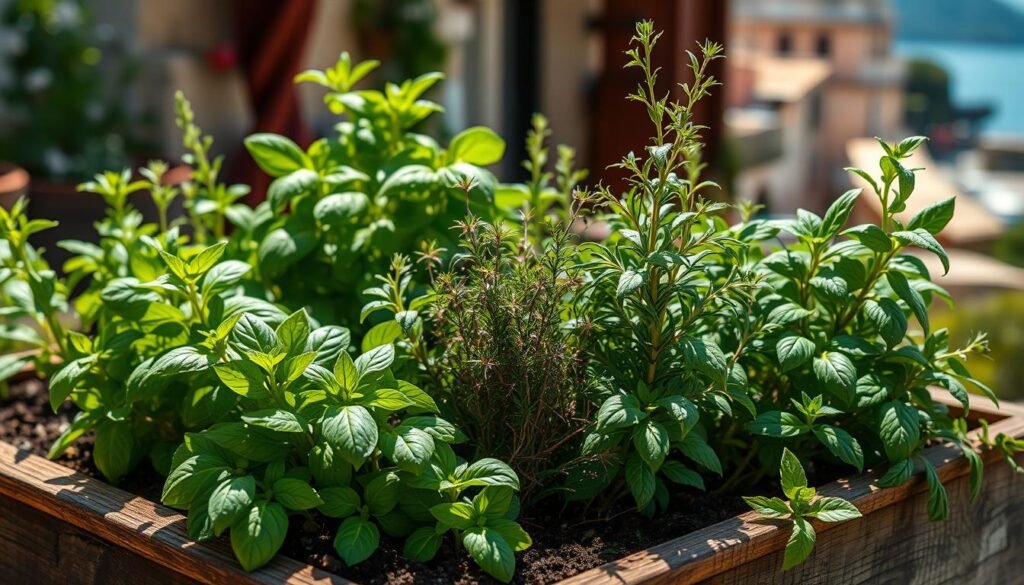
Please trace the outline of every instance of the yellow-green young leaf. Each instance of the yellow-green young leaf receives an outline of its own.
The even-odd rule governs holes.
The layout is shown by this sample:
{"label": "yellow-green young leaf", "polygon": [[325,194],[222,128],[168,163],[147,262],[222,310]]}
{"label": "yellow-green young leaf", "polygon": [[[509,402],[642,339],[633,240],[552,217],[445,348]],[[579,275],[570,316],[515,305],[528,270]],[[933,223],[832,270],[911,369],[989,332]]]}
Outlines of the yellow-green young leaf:
{"label": "yellow-green young leaf", "polygon": [[248,398],[258,399],[267,396],[263,383],[265,375],[256,365],[247,361],[237,360],[231,362],[215,364],[214,370],[222,383],[235,393]]}
{"label": "yellow-green young leaf", "polygon": [[529,548],[532,544],[532,539],[519,523],[505,518],[492,518],[487,521],[486,527],[493,530],[497,531],[502,537],[516,552],[520,552]]}
{"label": "yellow-green young leaf", "polygon": [[248,515],[231,527],[231,545],[237,559],[246,571],[251,571],[268,563],[276,554],[283,543],[287,533],[288,519],[284,508],[276,502],[258,502],[249,509]]}
{"label": "yellow-green young leaf", "polygon": [[227,245],[226,242],[220,242],[212,246],[206,248],[188,262],[188,272],[190,277],[197,278],[202,277],[215,265],[222,255]]}
{"label": "yellow-green young leaf", "polygon": [[430,512],[433,517],[444,526],[460,530],[464,530],[469,528],[475,524],[477,516],[477,511],[472,505],[462,502],[446,503],[438,504],[430,508]]}
{"label": "yellow-green young leaf", "polygon": [[448,163],[459,162],[465,162],[477,165],[484,166],[498,162],[504,154],[505,148],[505,141],[492,130],[482,126],[475,126],[462,131],[453,138],[448,149]]}
{"label": "yellow-green young leaf", "polygon": [[365,353],[379,347],[392,344],[397,340],[401,338],[403,333],[401,325],[397,322],[393,320],[389,320],[380,323],[371,328],[364,337],[361,346],[361,350]]}
{"label": "yellow-green young leaf", "polygon": [[462,541],[467,551],[474,560],[483,570],[496,579],[504,583],[510,582],[514,574],[515,568],[515,561],[514,550],[498,531],[487,526],[475,526],[465,531]]}
{"label": "yellow-green young leaf", "polygon": [[309,319],[304,309],[300,309],[286,318],[276,329],[275,335],[279,343],[289,355],[297,355],[303,352],[310,333]]}
{"label": "yellow-green young leaf", "polygon": [[244,144],[252,157],[263,171],[275,178],[307,166],[308,159],[299,147],[287,137],[268,133],[258,133],[249,136],[244,140]]}
{"label": "yellow-green young leaf", "polygon": [[342,351],[338,356],[334,366],[333,371],[339,385],[344,389],[350,392],[356,388],[359,382],[360,376],[350,355],[346,351]]}
{"label": "yellow-green young leaf", "polygon": [[806,560],[812,552],[816,539],[816,535],[812,525],[806,518],[798,517],[794,519],[793,530],[785,548],[783,564],[783,570],[788,570],[800,564]]}

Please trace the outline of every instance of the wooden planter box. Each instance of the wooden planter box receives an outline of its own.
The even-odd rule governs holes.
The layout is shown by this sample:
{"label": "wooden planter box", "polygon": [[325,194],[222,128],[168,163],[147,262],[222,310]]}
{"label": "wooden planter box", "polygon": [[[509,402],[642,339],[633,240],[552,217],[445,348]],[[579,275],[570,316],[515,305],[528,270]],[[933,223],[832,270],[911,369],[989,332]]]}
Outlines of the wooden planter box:
{"label": "wooden planter box", "polygon": [[[998,453],[984,452],[985,484],[976,504],[970,505],[967,465],[956,448],[936,445],[923,454],[936,465],[949,493],[950,520],[929,523],[926,516],[927,492],[921,477],[897,488],[881,490],[871,486],[874,476],[869,474],[834,482],[820,489],[821,494],[852,499],[865,518],[835,525],[817,523],[818,543],[808,562],[784,574],[780,569],[789,528],[783,523],[762,520],[750,512],[567,579],[564,584],[681,583],[752,584],[799,583],[947,583],[955,585],[1020,582],[1024,567],[1024,483],[1013,481],[1013,475]],[[346,580],[282,556],[255,573],[245,574],[238,566],[225,542],[198,544],[189,541],[181,514],[0,442],[0,581],[12,583],[225,583],[350,583]],[[971,417],[990,421],[992,434],[1024,435],[1024,408],[1007,403],[998,411],[979,402]]]}

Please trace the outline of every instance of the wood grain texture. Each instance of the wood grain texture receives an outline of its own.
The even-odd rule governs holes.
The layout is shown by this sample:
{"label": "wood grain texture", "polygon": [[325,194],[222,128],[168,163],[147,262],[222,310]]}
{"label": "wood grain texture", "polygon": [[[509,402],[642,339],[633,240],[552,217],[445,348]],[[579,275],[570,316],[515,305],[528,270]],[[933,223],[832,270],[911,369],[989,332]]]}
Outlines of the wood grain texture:
{"label": "wood grain texture", "polygon": [[[280,556],[264,568],[248,574],[241,570],[226,543],[220,541],[204,544],[193,543],[187,536],[184,517],[175,511],[131,494],[47,460],[21,451],[6,443],[0,442],[0,494],[4,509],[29,506],[77,530],[56,532],[48,524],[21,524],[14,527],[15,533],[4,538],[0,542],[40,540],[38,551],[59,562],[61,549],[53,543],[54,534],[88,535],[93,545],[101,548],[120,548],[141,558],[138,564],[163,567],[185,578],[212,584],[287,584],[296,585],[327,584],[343,585],[351,582],[332,574]],[[67,577],[77,583],[107,583],[107,576],[99,573],[91,580],[86,572]]]}
{"label": "wood grain texture", "polygon": [[[984,452],[986,479],[977,507],[970,507],[968,467],[958,448],[939,444],[924,451],[924,457],[936,467],[949,492],[951,517],[948,521],[929,523],[926,515],[927,490],[922,474],[896,488],[880,489],[873,486],[877,472],[839,480],[819,489],[821,495],[842,497],[854,502],[866,518],[836,525],[814,521],[819,540],[815,552],[804,565],[782,574],[782,554],[791,530],[786,522],[765,520],[752,511],[707,528],[639,552],[560,582],[564,585],[582,585],[638,583],[711,583],[723,585],[801,583],[936,583],[979,584],[1020,581],[1024,573],[1024,483],[1013,484],[1013,474],[995,451]],[[1024,436],[1024,408],[1008,403],[998,410],[988,404],[972,404],[971,417],[989,420],[991,435]],[[998,555],[1007,567],[982,567],[982,560]],[[960,408],[943,393],[932,392],[936,398],[952,407]],[[990,580],[995,573],[1014,577],[1008,580]],[[963,564],[973,553],[975,561]]]}

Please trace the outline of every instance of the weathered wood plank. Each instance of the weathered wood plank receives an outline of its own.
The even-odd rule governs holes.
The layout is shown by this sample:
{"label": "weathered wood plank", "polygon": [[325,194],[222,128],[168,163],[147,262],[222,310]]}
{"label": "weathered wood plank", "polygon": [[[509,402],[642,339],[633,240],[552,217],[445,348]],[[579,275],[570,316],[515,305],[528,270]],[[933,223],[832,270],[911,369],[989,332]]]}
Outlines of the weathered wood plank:
{"label": "weathered wood plank", "polygon": [[[715,583],[761,583],[751,575],[757,573],[764,583],[817,582],[818,574],[831,583],[861,582],[882,583],[891,581],[875,579],[869,568],[854,563],[848,567],[828,553],[816,552],[806,569],[813,572],[792,582],[789,575],[802,575],[802,569],[781,575],[781,555],[790,532],[787,523],[766,521],[752,511],[702,530],[633,554],[563,581],[561,585],[584,585],[634,583],[699,583],[709,580]],[[822,550],[831,551],[832,531],[851,530],[850,525],[866,531],[863,542],[850,548],[852,555],[866,554],[866,546],[882,546],[870,540],[876,513],[882,531],[888,522],[897,529],[926,510],[927,492],[922,476],[896,488],[880,489],[872,486],[879,473],[869,473],[831,483],[818,491],[823,495],[838,496],[853,501],[867,518],[843,524],[815,523]],[[968,467],[958,449],[946,444],[926,449],[924,456],[937,467],[942,481],[951,485],[950,497],[961,496],[959,484],[967,484]],[[1001,432],[1016,437],[1024,436],[1024,410],[1016,405],[1004,405],[1001,412],[986,404],[972,402],[972,417],[989,420],[992,437]],[[997,452],[985,452],[986,472],[994,480],[985,487],[986,499],[1024,506],[1024,496],[1007,490],[1011,475]],[[925,534],[937,532],[951,537],[965,532],[951,527],[960,519],[921,527]],[[950,512],[967,518],[976,511],[966,509],[959,500]],[[860,571],[863,581],[857,581],[854,574],[829,575],[828,566],[837,571]],[[950,403],[944,392],[933,392],[937,399]],[[908,528],[903,537],[910,542],[913,535]],[[895,524],[888,514],[902,518]],[[751,572],[737,573],[752,565]]]}
{"label": "weathered wood plank", "polygon": [[6,496],[0,496],[0,582],[13,584],[34,583],[59,583],[121,585],[183,585],[197,582],[131,551],[108,543],[67,523]]}
{"label": "weathered wood plank", "polygon": [[[239,566],[223,541],[197,545],[187,537],[184,517],[179,513],[37,456],[32,455],[0,441],[0,495],[45,513],[103,542],[136,554],[152,563],[165,567],[185,577],[205,583],[220,584],[349,584],[348,580],[280,556],[266,567],[247,575]],[[46,531],[46,526],[23,525],[21,529],[22,539],[47,538],[34,533],[40,529]],[[60,555],[51,545],[47,553]],[[83,583],[94,582],[84,578]]]}

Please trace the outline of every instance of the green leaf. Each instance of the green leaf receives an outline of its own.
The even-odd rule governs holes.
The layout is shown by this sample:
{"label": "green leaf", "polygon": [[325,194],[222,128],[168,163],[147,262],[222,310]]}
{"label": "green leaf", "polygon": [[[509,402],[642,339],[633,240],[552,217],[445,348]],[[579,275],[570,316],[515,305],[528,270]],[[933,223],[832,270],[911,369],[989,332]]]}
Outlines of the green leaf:
{"label": "green leaf", "polygon": [[227,245],[226,242],[220,242],[204,249],[197,255],[190,260],[188,264],[188,272],[191,277],[203,277],[217,262],[222,256]]}
{"label": "green leaf", "polygon": [[896,302],[888,298],[882,298],[877,301],[869,299],[864,304],[865,315],[878,331],[882,338],[890,348],[900,343],[906,335],[907,329],[907,319],[902,310]]}
{"label": "green leaf", "polygon": [[304,309],[300,309],[286,318],[283,322],[279,324],[275,332],[275,336],[288,355],[294,356],[304,352],[306,344],[310,331],[309,319]]}
{"label": "green leaf", "polygon": [[403,556],[410,560],[418,562],[427,562],[431,560],[435,557],[443,542],[443,535],[437,533],[433,527],[420,527],[406,538],[403,548]]}
{"label": "green leaf", "polygon": [[205,297],[211,297],[236,285],[251,271],[251,266],[247,263],[236,260],[226,260],[215,265],[206,272],[202,282],[201,289]]}
{"label": "green leaf", "polygon": [[835,202],[830,206],[822,220],[818,233],[819,236],[828,239],[834,237],[842,227],[846,223],[860,193],[861,188],[849,190],[835,200]]}
{"label": "green leaf", "polygon": [[506,486],[487,486],[476,495],[473,500],[474,507],[479,514],[489,519],[499,518],[504,517],[512,506],[512,503],[515,497],[513,488]]}
{"label": "green leaf", "polygon": [[814,343],[810,340],[794,333],[788,333],[780,338],[776,345],[776,351],[783,371],[788,371],[793,369],[802,365],[811,359],[816,348]]}
{"label": "green leaf", "polygon": [[344,192],[329,195],[318,201],[314,207],[313,214],[319,224],[329,228],[340,228],[347,225],[356,223],[366,212],[370,205],[370,201],[366,194],[359,192]]}
{"label": "green leaf", "polygon": [[225,363],[219,363],[214,366],[214,370],[222,383],[234,392],[242,396],[255,399],[264,397],[266,393],[263,383],[265,374],[255,365],[247,361],[239,360]]}
{"label": "green leaf", "polygon": [[250,154],[263,171],[275,178],[307,166],[308,158],[294,142],[283,136],[267,133],[258,133],[249,136],[243,141]]}
{"label": "green leaf", "polygon": [[484,458],[470,464],[458,477],[458,484],[465,487],[477,485],[482,486],[490,485],[511,487],[517,491],[520,487],[519,481],[516,474],[508,465],[501,461],[493,458]]}
{"label": "green leaf", "polygon": [[802,563],[808,558],[812,551],[816,540],[816,535],[813,527],[807,519],[800,517],[794,519],[793,530],[787,542],[785,549],[783,563],[783,571],[788,570]]}
{"label": "green leaf", "polygon": [[855,505],[845,499],[834,497],[821,497],[814,501],[806,515],[816,518],[824,522],[841,522],[861,517],[862,515]]}
{"label": "green leaf", "polygon": [[131,426],[128,422],[106,422],[97,426],[93,454],[93,459],[98,469],[111,483],[116,484],[130,469],[135,442]]}
{"label": "green leaf", "polygon": [[464,532],[462,541],[467,551],[474,560],[483,570],[496,579],[504,583],[510,582],[514,574],[515,568],[514,550],[502,536],[499,532],[486,526],[481,527],[474,527]]}
{"label": "green leaf", "polygon": [[291,446],[287,441],[287,435],[278,433],[259,427],[237,422],[217,423],[203,432],[202,436],[223,448],[239,456],[258,462],[268,462],[283,458],[291,451]]}
{"label": "green leaf", "polygon": [[752,497],[744,496],[743,499],[754,511],[763,516],[771,518],[780,518],[788,516],[792,514],[788,504],[779,498],[773,497],[754,496]]}
{"label": "green leaf", "polygon": [[477,126],[466,129],[455,136],[449,144],[448,153],[448,159],[449,163],[458,162],[465,162],[481,166],[489,165],[497,162],[503,157],[505,149],[505,141],[491,129],[481,126]]}
{"label": "green leaf", "polygon": [[770,411],[758,415],[750,424],[751,431],[758,434],[775,437],[793,437],[807,432],[808,428],[806,424],[798,417],[792,413],[779,411]]}
{"label": "green leaf", "polygon": [[334,366],[333,372],[337,380],[341,387],[349,391],[355,390],[359,382],[360,375],[356,369],[355,363],[346,351],[342,351],[338,356]]}
{"label": "green leaf", "polygon": [[74,360],[65,364],[52,375],[49,384],[49,397],[52,410],[56,412],[65,399],[71,394],[89,371],[97,357],[93,355]]}
{"label": "green leaf", "polygon": [[267,191],[267,199],[275,212],[280,212],[295,199],[303,195],[314,192],[320,178],[316,172],[308,169],[298,169],[275,179],[270,184]]}
{"label": "green leaf", "polygon": [[233,477],[219,483],[210,496],[207,511],[213,524],[215,533],[219,534],[242,518],[247,516],[253,504],[255,495],[255,478],[249,475],[238,477]]}
{"label": "green leaf", "polygon": [[486,526],[489,529],[497,531],[506,542],[517,552],[525,550],[531,546],[533,542],[529,534],[524,530],[520,524],[512,520],[501,518],[489,519]]}
{"label": "green leaf", "polygon": [[630,270],[621,273],[618,283],[616,293],[620,299],[639,288],[646,282],[646,272]]}
{"label": "green leaf", "polygon": [[290,227],[284,227],[273,230],[262,240],[257,251],[257,256],[262,274],[265,278],[273,278],[279,276],[290,266],[307,255],[316,247],[317,237],[315,233],[308,229],[298,229]]}
{"label": "green leaf", "polygon": [[822,425],[814,427],[814,434],[828,449],[832,454],[844,462],[856,467],[859,471],[863,469],[864,459],[863,453],[860,445],[855,438],[843,429],[827,425]]}
{"label": "green leaf", "polygon": [[922,249],[933,253],[939,257],[944,269],[944,274],[948,274],[949,268],[949,259],[947,253],[939,242],[935,239],[933,235],[923,228],[919,228],[912,231],[897,231],[892,234],[896,239],[905,245],[912,245]]}
{"label": "green leaf", "polygon": [[887,471],[875,484],[880,487],[895,487],[904,483],[910,479],[914,472],[914,465],[912,460],[908,459],[903,459],[893,463]]}
{"label": "green leaf", "polygon": [[643,412],[638,401],[633,395],[621,393],[610,396],[600,407],[596,416],[596,430],[603,433],[617,429],[634,425],[647,416]]}
{"label": "green leaf", "polygon": [[317,507],[323,503],[316,491],[304,480],[286,477],[276,481],[272,486],[274,498],[286,508],[297,511],[309,510]]}
{"label": "green leaf", "polygon": [[390,344],[377,347],[361,355],[355,359],[354,364],[357,373],[360,378],[372,373],[383,371],[389,368],[393,362],[395,357],[394,347]]}
{"label": "green leaf", "polygon": [[400,324],[393,320],[379,323],[371,328],[363,338],[361,345],[361,351],[367,352],[382,346],[390,345],[402,338],[403,332]]}
{"label": "green leaf", "polygon": [[305,431],[305,425],[298,415],[288,411],[280,409],[264,409],[247,412],[241,416],[242,420],[246,423],[279,432],[301,433]]}
{"label": "green leaf", "polygon": [[927,207],[914,215],[908,224],[906,229],[914,231],[918,229],[923,229],[933,235],[940,233],[953,217],[955,208],[955,197],[950,197]]}
{"label": "green leaf", "polygon": [[352,488],[345,486],[331,486],[319,488],[318,493],[323,503],[318,506],[318,510],[326,516],[334,518],[343,518],[352,515],[359,509],[361,504],[359,496]]}
{"label": "green leaf", "polygon": [[348,566],[353,566],[369,558],[378,547],[380,536],[377,526],[369,521],[357,516],[347,518],[343,521],[334,540],[334,548]]}
{"label": "green leaf", "polygon": [[270,354],[278,347],[278,338],[273,329],[262,320],[250,314],[243,314],[230,333],[229,340],[233,348],[243,353],[250,352],[256,352]]}
{"label": "green leaf", "polygon": [[716,381],[723,382],[728,371],[729,364],[723,352],[717,344],[709,340],[688,337],[684,337],[680,342],[686,364]]}
{"label": "green leaf", "polygon": [[780,474],[783,491],[790,500],[796,500],[798,491],[802,488],[807,487],[807,480],[802,466],[799,460],[788,448],[784,448],[780,464]]}
{"label": "green leaf", "polygon": [[800,306],[793,303],[785,303],[772,310],[769,314],[767,319],[770,324],[781,325],[787,325],[796,321],[809,317],[812,313],[808,310]]}
{"label": "green leaf", "polygon": [[930,332],[929,322],[927,308],[925,301],[919,292],[911,287],[906,277],[900,272],[893,270],[888,270],[886,273],[887,280],[898,297],[908,304],[922,326],[926,335]]}
{"label": "green leaf", "polygon": [[637,452],[652,470],[658,470],[665,458],[669,449],[669,435],[663,427],[647,418],[634,428],[633,435],[633,442]]}
{"label": "green leaf", "polygon": [[696,472],[688,468],[680,462],[672,460],[668,460],[663,463],[660,469],[661,473],[672,482],[682,485],[687,485],[703,491],[706,488],[702,477]]}
{"label": "green leaf", "polygon": [[250,508],[249,513],[231,528],[231,545],[237,559],[246,571],[251,571],[264,565],[272,560],[282,545],[287,534],[288,522],[287,514],[281,505],[273,502],[258,502]]}
{"label": "green leaf", "polygon": [[476,523],[477,515],[477,511],[472,505],[462,502],[456,502],[454,503],[442,503],[431,507],[430,512],[435,519],[446,527],[462,530],[468,529]]}
{"label": "green leaf", "polygon": [[385,432],[380,435],[379,445],[382,453],[394,462],[399,468],[416,474],[430,459],[434,451],[434,441],[431,435],[421,429],[399,426],[392,432]]}
{"label": "green leaf", "polygon": [[936,469],[928,460],[921,458],[921,461],[925,470],[927,483],[929,491],[928,512],[929,520],[936,521],[947,519],[949,513],[948,498],[946,490],[942,484]]}
{"label": "green leaf", "polygon": [[853,363],[845,354],[838,352],[824,352],[821,357],[815,357],[812,364],[814,373],[817,380],[828,391],[846,402],[851,402],[857,378],[857,371]]}
{"label": "green leaf", "polygon": [[368,457],[372,454],[377,445],[378,439],[378,427],[369,411],[364,407],[357,405],[353,406],[331,406],[325,412],[321,421],[323,439],[329,444],[347,461],[354,466],[358,467]]}
{"label": "green leaf", "polygon": [[842,232],[842,234],[858,241],[872,251],[883,253],[891,251],[892,247],[892,241],[889,235],[879,227],[873,224],[865,224],[850,228]]}
{"label": "green leaf", "polygon": [[685,436],[682,443],[678,445],[679,449],[685,456],[709,470],[719,475],[722,475],[722,466],[717,454],[710,446],[702,436],[695,432],[691,432]]}
{"label": "green leaf", "polygon": [[896,401],[891,401],[883,404],[880,409],[879,430],[879,436],[882,440],[885,452],[890,461],[896,461],[909,458],[916,451],[920,438],[919,417],[916,409],[904,403]]}

